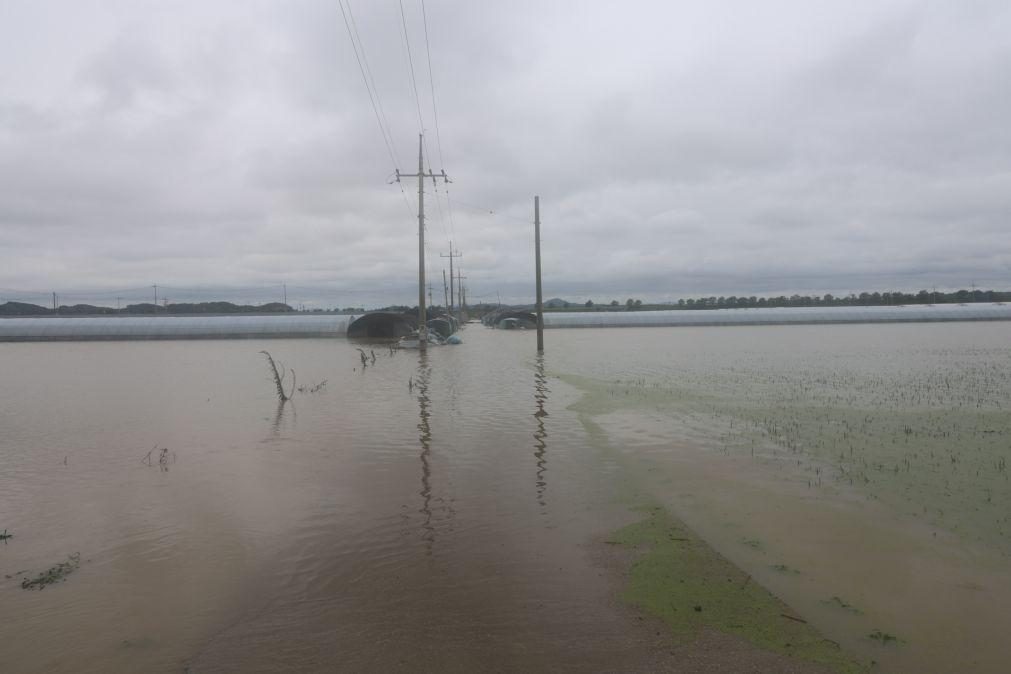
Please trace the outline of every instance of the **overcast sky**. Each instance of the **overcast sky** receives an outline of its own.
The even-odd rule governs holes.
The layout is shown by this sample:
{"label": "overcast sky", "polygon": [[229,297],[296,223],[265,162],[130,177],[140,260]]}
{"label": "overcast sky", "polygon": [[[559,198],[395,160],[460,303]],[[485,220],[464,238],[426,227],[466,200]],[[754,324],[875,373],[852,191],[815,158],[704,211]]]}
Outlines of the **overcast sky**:
{"label": "overcast sky", "polygon": [[394,170],[416,173],[419,126],[426,132],[426,169],[446,170],[453,184],[426,187],[428,266],[440,302],[444,254],[454,238],[472,300],[529,300],[533,294],[533,195],[542,197],[545,294],[575,300],[674,299],[696,295],[810,293],[919,288],[1011,287],[1011,8],[1007,0],[929,1],[491,2],[427,0],[430,76],[421,1],[372,0],[348,0],[392,143],[391,159],[338,1],[0,0],[0,298],[47,302],[42,292],[59,291],[62,302],[149,298],[158,283],[160,296],[178,299],[278,300],[285,282],[290,303],[342,306],[417,302],[417,181],[388,184]]}

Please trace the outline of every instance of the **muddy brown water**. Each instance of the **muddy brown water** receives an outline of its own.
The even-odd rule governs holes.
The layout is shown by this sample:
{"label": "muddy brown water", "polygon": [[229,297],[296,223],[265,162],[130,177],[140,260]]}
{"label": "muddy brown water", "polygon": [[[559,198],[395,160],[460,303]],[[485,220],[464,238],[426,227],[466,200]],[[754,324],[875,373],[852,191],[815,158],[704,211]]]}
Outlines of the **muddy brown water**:
{"label": "muddy brown water", "polygon": [[[1007,324],[958,326],[848,326],[550,331],[544,361],[533,356],[533,333],[467,328],[464,346],[433,349],[427,356],[335,340],[31,344],[0,344],[0,525],[15,536],[0,547],[0,669],[17,672],[140,671],[695,671],[779,667],[746,650],[740,661],[722,662],[728,644],[717,642],[707,663],[697,649],[672,663],[666,638],[617,601],[622,571],[600,556],[600,539],[634,517],[617,500],[615,485],[628,467],[609,450],[592,444],[572,405],[582,393],[554,376],[570,372],[606,380],[630,376],[674,376],[707,360],[726,363],[746,351],[774,360],[829,353],[835,343],[856,363],[870,351],[888,358],[898,339],[915,346],[920,359],[970,345],[990,353],[1011,342]],[[844,489],[814,498],[790,473],[717,452],[702,432],[634,408],[598,416],[616,450],[634,457],[644,483],[719,550],[797,608],[829,636],[893,671],[916,671],[939,651],[930,639],[943,640],[946,665],[962,663],[964,670],[995,671],[1006,661],[1009,591],[1006,558],[979,540],[971,545]],[[279,406],[260,349],[296,371],[299,386],[327,381],[324,389]],[[21,590],[21,581],[79,552],[82,564],[64,582],[40,591]],[[861,636],[873,625],[897,633],[906,643],[881,653]],[[860,602],[862,616],[834,615],[820,601],[837,593]],[[797,579],[768,572],[773,558],[804,569]],[[165,467],[141,461],[153,448],[168,448]],[[357,347],[375,351],[376,362],[362,370]],[[763,540],[763,551],[739,543],[752,537]]]}

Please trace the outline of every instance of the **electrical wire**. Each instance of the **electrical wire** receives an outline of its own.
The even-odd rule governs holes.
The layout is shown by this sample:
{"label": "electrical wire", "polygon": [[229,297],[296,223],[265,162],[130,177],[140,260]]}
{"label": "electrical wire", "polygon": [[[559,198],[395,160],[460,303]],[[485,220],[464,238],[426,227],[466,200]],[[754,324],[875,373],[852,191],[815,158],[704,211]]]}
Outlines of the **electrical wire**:
{"label": "electrical wire", "polygon": [[[444,169],[445,165],[443,155],[441,140],[441,134],[436,97],[431,55],[430,42],[425,1],[421,0],[421,4],[425,39],[426,53],[430,84],[434,123],[436,132],[437,146],[439,157],[439,163]],[[455,226],[452,211],[452,206],[448,197],[448,188],[446,188],[449,225],[448,239],[455,239]],[[440,221],[442,217],[440,210]]]}
{"label": "electrical wire", "polygon": [[403,33],[406,46],[412,85],[416,104],[419,124],[419,133],[424,134],[424,124],[421,109],[413,62],[405,13],[402,0],[398,0],[402,19]]}
{"label": "electrical wire", "polygon": [[[367,90],[372,108],[381,132],[382,137],[390,158],[394,165],[397,166],[397,160],[392,145],[385,128],[364,66],[359,51],[359,46],[355,39],[353,31],[346,11],[344,5],[345,0],[338,0],[347,31],[353,48],[362,78]],[[350,3],[348,7],[350,11]]]}
{"label": "electrical wire", "polygon": [[[351,9],[350,0],[338,0],[346,27],[370,101],[378,125],[389,156],[395,168],[400,165],[393,138],[392,130],[381,104],[378,91],[368,63],[364,48]],[[412,209],[403,186],[398,182],[406,208],[411,215]],[[344,2],[347,2],[347,9],[345,13]]]}

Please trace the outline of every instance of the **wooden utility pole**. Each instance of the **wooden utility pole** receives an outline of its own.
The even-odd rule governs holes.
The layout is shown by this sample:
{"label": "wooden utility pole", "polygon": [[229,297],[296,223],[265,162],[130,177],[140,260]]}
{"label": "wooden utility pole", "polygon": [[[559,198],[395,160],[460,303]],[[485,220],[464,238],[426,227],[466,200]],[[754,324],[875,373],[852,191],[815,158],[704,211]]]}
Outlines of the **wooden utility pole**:
{"label": "wooden utility pole", "polygon": [[58,293],[54,292],[52,293],[53,309],[54,313],[58,311],[57,300],[57,294]]}
{"label": "wooden utility pole", "polygon": [[538,353],[544,352],[543,331],[543,308],[542,295],[541,272],[540,229],[539,206],[539,196],[534,196],[534,206],[535,214],[534,218],[535,230],[535,256],[536,278],[536,303],[537,325],[537,349]]}
{"label": "wooden utility pole", "polygon": [[449,315],[452,316],[455,304],[455,300],[453,284],[454,275],[453,270],[453,259],[456,257],[462,257],[462,253],[457,250],[454,254],[452,241],[450,241],[450,252],[448,255],[444,254],[440,254],[440,257],[447,258],[448,256],[450,263],[450,272],[449,276],[450,280],[450,290],[448,310]]}
{"label": "wooden utility pole", "polygon": [[425,222],[424,209],[424,178],[430,177],[435,185],[438,177],[442,177],[446,183],[450,182],[444,170],[439,174],[424,171],[423,148],[423,135],[419,133],[419,168],[417,174],[404,174],[396,169],[396,179],[399,184],[401,177],[418,177],[418,190],[419,208],[418,215],[419,271],[419,311],[418,322],[419,348],[423,351],[427,349],[427,314],[425,302],[425,264],[424,231]]}

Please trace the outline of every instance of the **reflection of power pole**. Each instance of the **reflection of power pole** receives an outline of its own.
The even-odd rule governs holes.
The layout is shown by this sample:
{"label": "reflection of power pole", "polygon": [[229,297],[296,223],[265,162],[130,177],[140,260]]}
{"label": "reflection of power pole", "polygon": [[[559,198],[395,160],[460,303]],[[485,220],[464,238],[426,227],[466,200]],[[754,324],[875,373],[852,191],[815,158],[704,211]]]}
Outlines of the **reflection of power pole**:
{"label": "reflection of power pole", "polygon": [[454,278],[453,267],[453,259],[457,257],[462,257],[462,253],[457,250],[454,254],[452,242],[450,240],[450,252],[448,255],[444,254],[439,255],[444,258],[448,257],[450,262],[450,270],[449,277],[451,282],[450,285],[450,292],[448,310],[449,314],[452,316],[453,308],[456,304],[452,282]]}
{"label": "reflection of power pole", "polygon": [[396,180],[399,184],[401,177],[418,177],[418,186],[419,208],[418,214],[419,242],[419,314],[418,318],[419,350],[427,350],[427,316],[424,291],[425,283],[424,212],[424,179],[428,177],[432,178],[433,184],[437,184],[437,177],[442,177],[446,183],[450,182],[444,170],[439,174],[424,171],[423,150],[423,135],[419,134],[419,168],[417,174],[403,174],[396,170]]}

